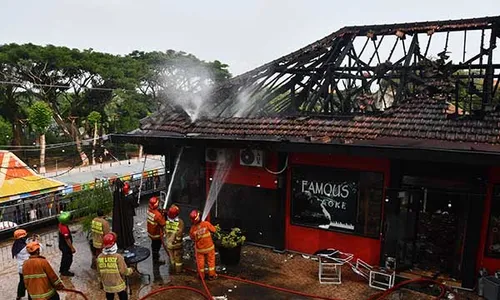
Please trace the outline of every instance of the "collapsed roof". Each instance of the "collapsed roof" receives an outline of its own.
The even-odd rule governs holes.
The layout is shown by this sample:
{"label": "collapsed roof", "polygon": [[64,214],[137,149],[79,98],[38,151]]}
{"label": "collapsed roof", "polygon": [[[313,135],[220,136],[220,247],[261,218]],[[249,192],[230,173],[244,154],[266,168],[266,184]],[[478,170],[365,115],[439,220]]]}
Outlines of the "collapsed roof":
{"label": "collapsed roof", "polygon": [[157,112],[141,122],[141,130],[133,136],[207,137],[337,144],[376,144],[455,149],[498,151],[500,144],[500,115],[498,111],[500,66],[494,59],[500,57],[496,44],[500,36],[500,16],[475,19],[345,27],[299,50],[231,79],[214,89],[195,115],[200,117],[194,120],[191,115],[171,109]]}

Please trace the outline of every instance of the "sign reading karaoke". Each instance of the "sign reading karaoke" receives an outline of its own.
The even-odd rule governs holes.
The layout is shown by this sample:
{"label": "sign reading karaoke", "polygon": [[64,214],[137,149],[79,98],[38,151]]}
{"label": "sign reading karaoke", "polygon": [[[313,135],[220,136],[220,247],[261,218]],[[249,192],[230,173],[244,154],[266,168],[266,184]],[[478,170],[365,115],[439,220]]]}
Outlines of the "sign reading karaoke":
{"label": "sign reading karaoke", "polygon": [[352,231],[355,230],[358,195],[358,191],[359,173],[330,168],[307,166],[295,166],[292,172],[292,222],[296,224],[317,227],[325,229],[340,229]]}

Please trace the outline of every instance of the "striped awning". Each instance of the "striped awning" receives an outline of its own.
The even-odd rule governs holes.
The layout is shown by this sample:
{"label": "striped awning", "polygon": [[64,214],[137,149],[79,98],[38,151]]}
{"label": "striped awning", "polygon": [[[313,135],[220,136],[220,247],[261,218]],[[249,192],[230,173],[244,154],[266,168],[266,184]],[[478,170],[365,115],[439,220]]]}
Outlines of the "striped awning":
{"label": "striped awning", "polygon": [[0,150],[0,202],[22,199],[41,194],[44,194],[61,190],[64,188],[64,183],[53,179],[47,178],[36,173],[14,154],[8,151]]}

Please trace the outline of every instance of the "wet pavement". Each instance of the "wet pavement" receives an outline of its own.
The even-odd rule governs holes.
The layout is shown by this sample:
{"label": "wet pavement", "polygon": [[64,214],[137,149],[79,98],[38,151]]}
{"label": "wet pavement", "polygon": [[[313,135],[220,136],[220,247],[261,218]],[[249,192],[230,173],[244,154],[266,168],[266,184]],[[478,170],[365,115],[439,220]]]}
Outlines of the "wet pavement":
{"label": "wet pavement", "polygon": [[[365,280],[354,273],[346,267],[342,268],[342,285],[329,285],[319,284],[318,277],[318,262],[300,255],[287,253],[283,254],[276,253],[269,249],[253,246],[245,246],[242,250],[241,262],[238,266],[232,267],[221,266],[217,258],[219,274],[234,276],[304,293],[335,299],[366,299],[379,291],[370,288]],[[144,277],[134,274],[129,279],[131,291],[130,299],[140,299],[150,292],[159,288],[177,286],[195,288],[204,291],[201,282],[193,273],[188,272],[178,275],[169,275],[168,264],[154,265],[150,257],[137,265],[140,272],[151,275],[151,283]],[[81,291],[90,299],[105,299],[104,293],[99,287],[96,277],[96,271],[90,268],[91,256],[90,250],[86,237],[82,232],[80,226],[76,224],[71,226],[74,238],[74,242],[77,252],[74,256],[72,271],[76,274],[73,278],[61,277],[67,288]],[[219,279],[207,282],[210,291],[213,296],[224,296],[228,299],[312,299],[255,285],[219,277]],[[2,292],[0,299],[15,299],[18,277],[15,262],[11,257],[10,250],[11,241],[7,241],[0,244],[0,287]],[[57,273],[60,263],[60,255],[57,245],[57,227],[50,227],[40,230],[42,242],[45,246],[42,255],[46,256]],[[135,224],[135,237],[138,244],[145,247],[150,247],[145,228],[145,209],[140,207]],[[168,290],[146,299],[168,299],[173,296],[179,299],[205,299],[193,292],[182,290]],[[387,299],[430,299],[430,298],[406,292],[401,295],[397,294]],[[191,251],[185,251],[185,263],[188,268],[194,269],[194,263]],[[83,299],[83,297],[67,292],[61,292],[62,299]],[[464,294],[459,299],[477,299],[468,294]],[[163,248],[160,253],[163,260],[169,260]],[[189,240],[186,244],[186,250],[190,248]]]}

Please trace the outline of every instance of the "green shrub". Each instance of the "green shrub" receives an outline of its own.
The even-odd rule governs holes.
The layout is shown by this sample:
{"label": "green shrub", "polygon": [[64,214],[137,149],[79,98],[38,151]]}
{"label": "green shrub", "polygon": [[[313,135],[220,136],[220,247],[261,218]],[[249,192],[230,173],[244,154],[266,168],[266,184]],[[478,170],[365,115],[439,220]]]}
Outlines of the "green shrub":
{"label": "green shrub", "polygon": [[216,228],[216,232],[214,234],[215,239],[219,241],[221,246],[225,248],[233,248],[243,244],[246,239],[241,230],[242,229],[236,228],[232,228],[230,232],[226,232],[221,229],[219,225],[216,225],[215,228]]}
{"label": "green shrub", "polygon": [[97,210],[102,209],[105,215],[111,213],[113,206],[113,198],[112,193],[109,187],[98,186],[93,189],[85,190],[69,194],[67,197],[72,198],[69,204],[69,209],[73,211],[73,218],[82,218],[81,222],[84,232],[88,233],[91,229],[91,222],[97,215]]}

